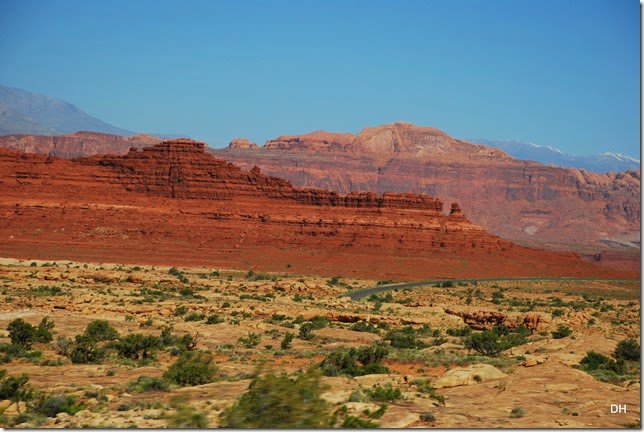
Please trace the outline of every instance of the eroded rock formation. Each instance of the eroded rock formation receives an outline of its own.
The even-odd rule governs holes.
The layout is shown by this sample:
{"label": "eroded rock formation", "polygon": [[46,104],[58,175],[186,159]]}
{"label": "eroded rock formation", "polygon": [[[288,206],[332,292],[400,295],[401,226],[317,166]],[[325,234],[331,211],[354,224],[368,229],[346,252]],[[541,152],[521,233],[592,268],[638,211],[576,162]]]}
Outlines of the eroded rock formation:
{"label": "eroded rock formation", "polygon": [[0,235],[3,255],[28,258],[71,258],[83,260],[202,265],[279,270],[289,268],[302,273],[357,275],[377,278],[406,279],[410,278],[500,275],[556,275],[620,274],[580,260],[576,255],[526,249],[489,234],[482,227],[468,221],[455,203],[449,215],[444,214],[442,201],[428,196],[405,193],[351,193],[344,196],[328,190],[295,188],[287,181],[262,174],[260,170],[245,171],[230,163],[205,153],[205,145],[191,140],[172,140],[138,150],[133,148],[124,156],[97,156],[70,160],[5,150],[0,150]]}
{"label": "eroded rock formation", "polygon": [[212,151],[246,169],[256,165],[266,173],[288,179],[297,187],[316,187],[347,193],[352,191],[393,192],[412,192],[430,195],[448,202],[457,201],[470,219],[496,235],[528,245],[591,253],[612,248],[640,248],[640,173],[635,171],[599,174],[575,169],[564,169],[516,159],[497,149],[452,138],[440,130],[401,122],[365,129],[351,141],[352,135],[318,132],[268,141],[264,147],[251,153],[232,148]]}

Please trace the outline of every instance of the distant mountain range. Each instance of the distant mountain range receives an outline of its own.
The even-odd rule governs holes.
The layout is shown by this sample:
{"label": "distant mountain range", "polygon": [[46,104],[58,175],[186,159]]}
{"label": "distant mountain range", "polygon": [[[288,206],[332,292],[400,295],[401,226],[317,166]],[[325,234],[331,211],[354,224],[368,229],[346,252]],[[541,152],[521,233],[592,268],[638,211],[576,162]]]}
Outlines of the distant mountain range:
{"label": "distant mountain range", "polygon": [[0,86],[0,134],[45,134],[49,135],[64,134],[79,131],[90,131],[121,135],[132,135],[135,133],[107,123],[89,115],[70,103],[57,99],[19,89],[4,86]]}
{"label": "distant mountain range", "polygon": [[[48,135],[60,135],[74,133],[78,131],[89,131],[124,136],[130,136],[138,133],[117,127],[89,115],[71,103],[24,90],[0,85],[0,135],[19,134]],[[573,167],[598,172],[619,172],[631,169],[640,169],[640,161],[630,157],[616,153],[604,153],[593,156],[579,156],[567,154],[557,149],[547,146],[542,146],[519,140],[489,140],[476,138],[467,141],[497,148],[518,159],[527,160],[564,167]],[[185,134],[151,133],[146,134],[164,138],[189,137]]]}
{"label": "distant mountain range", "polygon": [[490,140],[477,138],[479,139],[468,139],[469,142],[495,147],[518,159],[535,161],[541,163],[554,165],[562,167],[572,167],[597,172],[619,172],[631,169],[640,170],[640,161],[631,157],[617,153],[612,153],[608,152],[596,155],[588,156],[580,156],[568,154],[549,146],[540,146],[532,143],[519,140]]}
{"label": "distant mountain range", "polygon": [[[130,136],[138,133],[123,129],[91,116],[72,104],[62,100],[15,88],[0,85],[0,135],[17,134],[56,135],[73,133],[79,131],[89,131],[124,136]],[[169,138],[188,137],[184,134],[147,133],[162,138]]]}

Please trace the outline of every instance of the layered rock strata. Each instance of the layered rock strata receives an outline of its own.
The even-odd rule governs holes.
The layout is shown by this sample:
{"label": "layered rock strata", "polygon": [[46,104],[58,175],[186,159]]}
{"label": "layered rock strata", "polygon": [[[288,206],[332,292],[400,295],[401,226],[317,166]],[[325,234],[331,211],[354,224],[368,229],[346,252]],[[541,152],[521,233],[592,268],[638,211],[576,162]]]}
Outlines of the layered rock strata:
{"label": "layered rock strata", "polygon": [[280,271],[289,268],[296,272],[381,278],[410,279],[429,277],[536,275],[623,275],[632,273],[611,271],[583,261],[577,255],[539,251],[518,246],[487,233],[483,228],[468,221],[457,204],[453,204],[448,215],[444,214],[442,202],[428,196],[405,193],[395,194],[353,193],[343,196],[327,190],[294,188],[288,181],[264,175],[257,168],[246,171],[204,152],[206,145],[189,140],[173,140],[140,150],[132,149],[125,156],[98,156],[69,160],[5,150],[0,150],[0,221],[1,255],[21,258],[70,259],[91,261],[220,266]]}
{"label": "layered rock strata", "polygon": [[[396,123],[362,130],[357,136],[319,132],[267,141],[263,148],[250,152],[231,148],[212,151],[245,169],[258,165],[265,173],[285,178],[298,187],[316,187],[346,193],[354,191],[369,191],[381,194],[387,192],[411,192],[433,196],[443,201],[457,201],[470,219],[496,235],[527,245],[595,254],[605,249],[631,249],[638,254],[640,241],[640,173],[636,171],[600,174],[581,170],[559,168],[528,161],[516,160],[500,150],[455,139],[436,129],[403,123]],[[326,145],[322,147],[320,135]]]}

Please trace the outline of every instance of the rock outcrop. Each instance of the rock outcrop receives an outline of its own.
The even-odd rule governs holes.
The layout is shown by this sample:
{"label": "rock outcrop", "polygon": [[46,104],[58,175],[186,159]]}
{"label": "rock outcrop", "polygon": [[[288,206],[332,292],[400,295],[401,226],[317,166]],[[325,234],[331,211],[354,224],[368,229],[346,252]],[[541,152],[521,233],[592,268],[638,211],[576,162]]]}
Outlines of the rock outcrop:
{"label": "rock outcrop", "polygon": [[161,138],[142,134],[125,137],[95,132],[87,132],[83,131],[71,134],[51,136],[39,135],[6,135],[0,137],[0,147],[25,152],[67,158],[83,157],[101,154],[126,154],[131,147],[139,148],[156,144],[162,142]]}
{"label": "rock outcrop", "polygon": [[[640,173],[636,171],[600,174],[572,168],[564,169],[516,159],[497,149],[456,139],[437,129],[400,122],[364,129],[358,135],[319,131],[301,135],[282,135],[260,147],[246,139],[233,139],[226,149],[206,149],[246,170],[258,167],[263,173],[289,180],[295,187],[318,188],[343,194],[354,192],[391,193],[415,193],[435,197],[444,202],[457,202],[470,220],[498,236],[528,246],[580,252],[603,264],[626,270],[639,271],[640,219]],[[159,143],[160,139],[147,136],[122,137],[88,132],[57,136],[11,135],[0,137],[0,147],[29,152],[69,158],[102,154],[124,155],[133,147],[141,148]]]}
{"label": "rock outcrop", "polygon": [[636,171],[599,174],[576,169],[564,169],[516,159],[497,149],[452,138],[439,130],[401,122],[365,129],[351,141],[352,134],[336,134],[324,132],[279,138],[266,143],[264,147],[251,153],[232,148],[212,151],[245,169],[258,165],[265,173],[285,178],[298,187],[316,187],[346,193],[353,191],[390,192],[409,192],[425,194],[450,202],[457,201],[470,219],[494,234],[526,245],[595,254],[605,249],[640,248],[640,174]]}
{"label": "rock outcrop", "polygon": [[251,143],[248,139],[244,138],[238,138],[231,140],[229,144],[229,148],[234,149],[243,149],[241,150],[250,149],[257,149],[260,147],[255,143]]}
{"label": "rock outcrop", "polygon": [[259,169],[247,171],[205,152],[205,144],[183,139],[169,141],[141,149],[133,148],[124,156],[97,156],[69,160],[0,149],[0,238],[5,256],[48,259],[65,258],[90,261],[222,266],[284,271],[287,267],[297,272],[330,275],[349,275],[385,279],[415,279],[433,277],[512,275],[627,275],[632,273],[611,271],[583,261],[576,255],[528,249],[490,235],[480,226],[468,221],[455,203],[447,216],[439,199],[408,193],[351,193],[344,196],[328,190],[295,188],[288,181],[262,174]]}

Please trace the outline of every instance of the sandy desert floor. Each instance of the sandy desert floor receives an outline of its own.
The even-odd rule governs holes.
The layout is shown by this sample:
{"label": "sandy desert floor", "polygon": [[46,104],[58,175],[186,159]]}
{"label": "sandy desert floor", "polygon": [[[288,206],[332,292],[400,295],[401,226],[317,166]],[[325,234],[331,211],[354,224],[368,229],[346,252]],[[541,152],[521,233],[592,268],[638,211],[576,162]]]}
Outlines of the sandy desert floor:
{"label": "sandy desert floor", "polygon": [[[7,258],[0,260],[0,351],[7,352],[10,342],[8,325],[19,317],[35,326],[46,316],[55,323],[52,342],[35,344],[27,354],[0,357],[9,376],[27,373],[30,387],[41,394],[71,394],[80,410],[72,414],[61,412],[50,417],[30,411],[24,402],[0,401],[0,426],[70,428],[99,427],[169,427],[183,409],[201,415],[208,427],[220,426],[220,415],[244,393],[260,368],[293,374],[320,363],[331,352],[381,344],[389,350],[382,363],[390,369],[388,374],[322,377],[323,397],[333,412],[346,405],[346,413],[366,419],[365,410],[376,411],[383,403],[370,397],[375,387],[389,384],[401,394],[388,402],[382,416],[371,420],[380,427],[497,428],[619,428],[640,426],[640,386],[639,363],[620,376],[604,375],[596,377],[575,367],[591,349],[610,358],[619,342],[627,338],[640,339],[640,282],[490,282],[394,291],[357,302],[341,296],[346,291],[374,286],[380,281],[292,275],[286,267],[283,273],[260,273],[209,268],[182,268],[69,262],[22,261]],[[81,334],[92,320],[105,320],[123,336],[133,333],[156,335],[171,325],[174,335],[192,335],[197,342],[196,349],[211,351],[217,364],[216,381],[202,385],[143,391],[132,384],[139,376],[160,377],[177,358],[175,349],[161,348],[146,360],[119,357],[114,349],[98,364],[72,363],[69,357],[61,354],[60,340]],[[504,323],[525,323],[533,329],[525,341],[490,357],[465,348],[466,336],[457,336],[466,327],[465,318],[475,332],[500,318]],[[391,335],[405,327],[418,343],[413,349],[392,347]],[[310,339],[302,339],[300,329],[308,322],[316,323]],[[569,335],[556,339],[553,335],[562,325],[571,330]],[[288,332],[294,336],[288,349],[281,346]],[[613,405],[626,406],[626,413],[610,413]]]}

